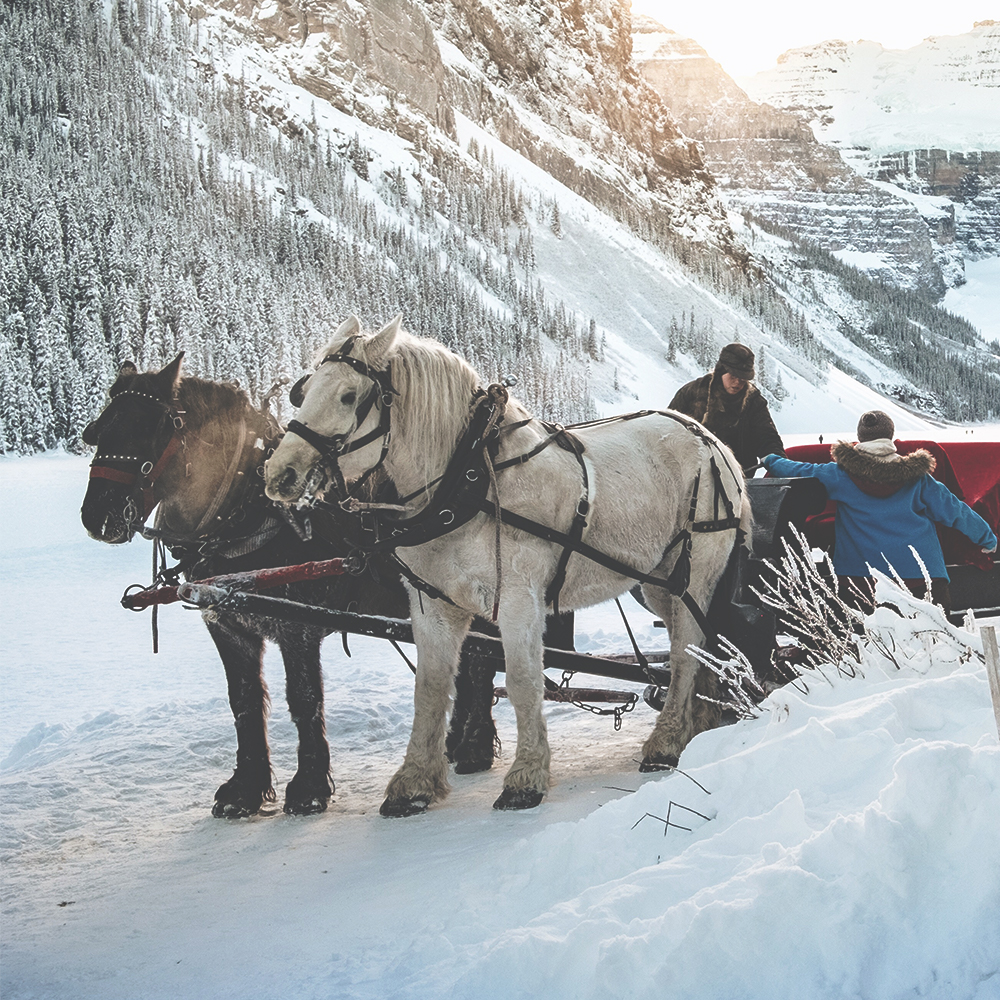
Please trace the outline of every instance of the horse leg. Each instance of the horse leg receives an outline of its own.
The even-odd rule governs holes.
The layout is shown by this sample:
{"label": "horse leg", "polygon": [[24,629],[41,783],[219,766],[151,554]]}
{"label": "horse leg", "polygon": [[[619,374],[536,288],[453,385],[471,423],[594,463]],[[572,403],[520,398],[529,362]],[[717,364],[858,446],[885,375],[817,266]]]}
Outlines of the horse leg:
{"label": "horse leg", "polygon": [[448,760],[455,763],[455,774],[470,774],[490,769],[499,751],[499,740],[492,712],[495,670],[493,663],[488,658],[462,653],[456,680],[455,702],[445,746]]}
{"label": "horse leg", "polygon": [[219,818],[235,818],[248,816],[257,812],[264,801],[274,801],[275,795],[273,787],[266,728],[270,700],[263,677],[264,638],[228,616],[221,616],[215,621],[206,624],[225,668],[230,702],[237,735],[237,763],[232,777],[222,784],[216,792],[212,815]]}
{"label": "horse leg", "polygon": [[[655,771],[665,766],[676,767],[683,750],[694,736],[719,724],[721,712],[717,704],[705,700],[719,697],[716,676],[687,651],[689,646],[706,647],[706,637],[691,612],[680,599],[659,588],[647,587],[643,592],[650,606],[669,626],[671,678],[665,702],[652,732],[643,745],[643,759],[639,771]],[[716,544],[709,546],[707,537],[692,563],[692,574],[687,593],[706,612],[724,571],[733,540],[715,535],[710,539]],[[661,565],[657,571],[664,575],[667,568]]]}
{"label": "horse leg", "polygon": [[285,667],[287,701],[291,717],[298,731],[298,765],[296,773],[286,787],[283,810],[286,814],[307,815],[325,811],[335,788],[331,775],[329,746],[326,735],[324,695],[320,650],[324,635],[318,629],[285,627],[280,634],[279,643]]}
{"label": "horse leg", "polygon": [[383,816],[398,817],[423,812],[431,802],[445,798],[450,790],[447,778],[447,760],[445,756],[445,736],[447,715],[454,688],[454,677],[458,666],[462,644],[469,629],[472,615],[444,602],[424,597],[422,603],[414,597],[411,601],[411,616],[414,639],[417,649],[417,671],[414,693],[414,719],[404,763],[389,782],[380,811]]}
{"label": "horse leg", "polygon": [[700,645],[704,643],[704,636],[689,612],[679,600],[663,593],[648,592],[646,598],[652,608],[669,625],[671,678],[664,704],[653,730],[642,747],[643,758],[639,770],[643,772],[660,770],[664,767],[677,767],[682,750],[695,734],[695,708],[697,679],[700,665],[687,650],[688,644]]}
{"label": "horse leg", "polygon": [[495,809],[526,809],[539,805],[548,789],[550,757],[546,724],[542,711],[544,699],[543,665],[543,633],[545,621],[544,610],[532,593],[526,591],[522,593],[507,593],[501,603],[500,625],[505,657],[508,696],[514,708],[517,722],[517,747],[514,762],[505,776],[503,791],[494,803]]}

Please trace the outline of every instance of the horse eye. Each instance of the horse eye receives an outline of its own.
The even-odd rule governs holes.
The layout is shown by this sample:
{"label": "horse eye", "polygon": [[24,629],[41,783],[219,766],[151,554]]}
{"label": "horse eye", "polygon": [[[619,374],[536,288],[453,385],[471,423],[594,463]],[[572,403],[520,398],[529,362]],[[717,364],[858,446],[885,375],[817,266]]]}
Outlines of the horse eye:
{"label": "horse eye", "polygon": [[341,402],[345,405],[353,405],[356,400],[356,392],[350,391],[342,395]]}

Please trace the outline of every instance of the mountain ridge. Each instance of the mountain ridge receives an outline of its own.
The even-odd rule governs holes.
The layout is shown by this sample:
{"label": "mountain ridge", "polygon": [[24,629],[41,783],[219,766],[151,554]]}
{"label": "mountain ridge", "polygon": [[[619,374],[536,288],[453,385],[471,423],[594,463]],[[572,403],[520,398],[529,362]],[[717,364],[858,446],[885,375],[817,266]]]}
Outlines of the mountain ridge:
{"label": "mountain ridge", "polygon": [[[351,310],[373,327],[400,311],[412,332],[437,337],[464,354],[487,378],[516,373],[521,397],[541,414],[564,421],[638,405],[663,406],[680,383],[710,367],[722,343],[741,338],[758,351],[761,386],[779,417],[801,430],[849,424],[849,407],[916,403],[934,415],[957,420],[1000,411],[993,356],[976,350],[974,330],[910,292],[896,295],[753,216],[728,210],[696,140],[686,136],[631,59],[631,20],[616,0],[574,7],[531,1],[519,13],[525,46],[504,50],[507,21],[447,0],[378,0],[377,9],[336,0],[303,8],[289,0],[203,4],[117,0],[100,17],[82,0],[43,0],[0,23],[8,104],[0,108],[0,129],[10,140],[0,232],[1,450],[32,451],[61,442],[79,448],[77,433],[99,407],[112,371],[127,356],[151,368],[184,348],[195,375],[240,380],[259,400],[276,378],[297,376],[334,325]],[[949,344],[969,345],[982,364],[956,384]],[[899,350],[927,364],[902,366],[880,347],[899,336]],[[849,403],[815,406],[830,379]],[[403,51],[413,58],[386,67],[382,54]],[[900,427],[922,425],[899,408]],[[638,108],[623,105],[617,82]],[[547,70],[535,66],[540,45]]]}

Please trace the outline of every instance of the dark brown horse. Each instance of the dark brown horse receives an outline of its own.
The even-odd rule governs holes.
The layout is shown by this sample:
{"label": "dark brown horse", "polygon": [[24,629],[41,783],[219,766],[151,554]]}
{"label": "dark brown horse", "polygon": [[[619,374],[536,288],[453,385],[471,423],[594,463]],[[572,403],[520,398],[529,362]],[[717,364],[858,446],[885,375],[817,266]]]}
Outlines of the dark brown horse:
{"label": "dark brown horse", "polygon": [[[246,394],[232,385],[181,376],[182,354],[159,372],[139,373],[132,362],[124,363],[110,391],[110,403],[83,433],[84,442],[97,447],[81,512],[82,522],[93,538],[113,544],[129,541],[156,507],[155,531],[179,561],[178,570],[188,579],[344,556],[350,548],[333,523],[326,523],[311,537],[266,499],[259,470],[282,432],[272,417],[253,408]],[[270,700],[262,671],[265,640],[278,643],[285,667],[287,702],[299,735],[298,768],[285,790],[284,812],[304,815],[325,810],[334,791],[326,732],[320,646],[327,632],[322,628],[220,611],[205,614],[206,624],[224,665],[237,734],[236,769],[216,792],[213,816],[246,817],[275,799],[266,726]],[[496,735],[491,713],[493,671],[485,662],[468,663],[457,685],[458,695],[448,747],[461,774],[491,767]],[[407,617],[408,602],[395,570],[385,569],[380,575],[340,576],[282,588],[274,593],[300,602],[393,617]]]}

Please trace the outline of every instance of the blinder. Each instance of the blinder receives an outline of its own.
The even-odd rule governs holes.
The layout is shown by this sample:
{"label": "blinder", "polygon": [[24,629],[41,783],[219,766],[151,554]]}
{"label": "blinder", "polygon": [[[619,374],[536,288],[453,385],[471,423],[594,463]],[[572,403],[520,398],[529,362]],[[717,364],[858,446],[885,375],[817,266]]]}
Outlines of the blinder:
{"label": "blinder", "polygon": [[289,402],[296,408],[300,408],[304,400],[305,385],[311,377],[311,373],[307,373],[299,378],[291,387],[288,394]]}
{"label": "blinder", "polygon": [[[373,406],[380,406],[381,414],[377,427],[361,437],[348,441],[345,434],[323,435],[294,419],[288,422],[286,431],[302,438],[319,452],[342,492],[347,493],[339,467],[338,456],[356,451],[380,437],[383,441],[382,453],[377,463],[363,475],[359,482],[364,482],[384,461],[387,454],[391,420],[390,409],[393,396],[399,394],[392,385],[389,365],[384,369],[374,369],[364,361],[349,354],[358,337],[351,337],[341,346],[340,350],[324,357],[317,367],[330,362],[345,363],[374,383],[373,389],[364,395],[355,411],[355,429],[359,428],[367,418]],[[297,409],[303,405],[306,385],[313,373],[307,373],[294,383],[289,392],[289,400]]]}

